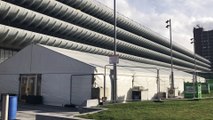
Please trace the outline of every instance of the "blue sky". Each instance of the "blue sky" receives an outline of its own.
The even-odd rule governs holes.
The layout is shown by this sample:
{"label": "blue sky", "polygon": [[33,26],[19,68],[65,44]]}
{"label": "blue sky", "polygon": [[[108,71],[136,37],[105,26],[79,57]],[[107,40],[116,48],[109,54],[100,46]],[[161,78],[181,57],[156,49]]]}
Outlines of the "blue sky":
{"label": "blue sky", "polygon": [[[166,24],[165,22],[166,20],[171,18],[172,20],[173,38],[174,42],[192,51],[193,49],[192,45],[190,44],[190,40],[193,36],[193,28],[197,25],[201,25],[199,26],[204,27],[205,30],[208,30],[213,29],[213,15],[212,13],[213,9],[212,4],[213,6],[213,0],[117,0],[117,11],[135,21],[136,21],[158,33],[168,38],[169,37],[169,33],[168,29],[165,28]],[[96,0],[106,5],[111,8],[113,8],[113,1],[115,0]]]}

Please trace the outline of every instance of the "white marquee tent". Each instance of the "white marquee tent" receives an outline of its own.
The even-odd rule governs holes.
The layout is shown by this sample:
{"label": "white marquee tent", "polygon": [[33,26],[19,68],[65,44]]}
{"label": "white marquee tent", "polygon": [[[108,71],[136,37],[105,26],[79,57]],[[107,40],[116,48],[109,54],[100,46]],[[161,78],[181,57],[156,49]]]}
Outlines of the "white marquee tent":
{"label": "white marquee tent", "polygon": [[[104,76],[105,66],[109,64],[108,61],[109,57],[93,54],[80,52],[42,45],[37,44],[36,46],[32,44],[26,47],[7,60],[0,64],[0,93],[13,93],[17,94],[21,97],[23,95],[41,95],[43,98],[43,103],[49,105],[61,106],[70,103],[78,105],[82,105],[87,99],[91,99],[93,95],[92,88],[101,88],[100,93],[103,98]],[[132,96],[131,90],[136,86],[141,86],[144,90],[141,96],[143,100],[151,100],[156,95],[157,91],[157,74],[155,69],[141,68],[143,67],[156,68],[156,67],[160,69],[160,92],[166,92],[169,87],[169,78],[170,70],[168,69],[151,65],[120,59],[118,66],[118,73],[117,90],[118,100],[123,101],[130,100]],[[175,70],[175,86],[180,93],[184,92],[183,91],[183,82],[192,81],[192,75],[185,72]],[[108,66],[106,70],[106,94],[107,100],[111,100],[111,91],[110,66]],[[203,78],[198,78],[198,80],[203,81]]]}

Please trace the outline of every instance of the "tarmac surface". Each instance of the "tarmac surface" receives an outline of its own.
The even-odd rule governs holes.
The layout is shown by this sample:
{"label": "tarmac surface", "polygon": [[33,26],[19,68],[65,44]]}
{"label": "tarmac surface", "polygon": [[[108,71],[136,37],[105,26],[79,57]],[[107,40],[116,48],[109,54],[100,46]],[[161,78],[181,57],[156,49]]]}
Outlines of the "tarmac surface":
{"label": "tarmac surface", "polygon": [[[97,111],[97,109],[85,109],[81,108],[65,107],[60,107],[44,105],[35,105],[23,104],[19,104],[18,106],[17,115],[16,119],[21,120],[37,120],[39,115],[43,116],[58,117],[66,119],[73,119],[74,114],[75,115],[78,115],[84,113]],[[52,120],[51,118],[48,119]]]}

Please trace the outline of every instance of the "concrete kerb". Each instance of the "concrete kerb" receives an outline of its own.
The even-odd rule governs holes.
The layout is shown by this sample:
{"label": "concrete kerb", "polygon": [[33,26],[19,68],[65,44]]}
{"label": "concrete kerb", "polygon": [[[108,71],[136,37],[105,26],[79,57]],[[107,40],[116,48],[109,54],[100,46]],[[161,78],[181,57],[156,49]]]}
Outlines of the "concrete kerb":
{"label": "concrete kerb", "polygon": [[36,120],[93,120],[91,119],[87,119],[75,117],[65,117],[53,116],[38,114],[36,116]]}
{"label": "concrete kerb", "polygon": [[[85,115],[98,113],[109,109],[107,108],[89,108],[83,107],[82,110],[85,109],[92,109],[96,111],[82,113],[80,114],[74,115],[73,118],[78,118],[75,120],[92,120],[94,119],[89,119],[81,118],[79,117]],[[81,110],[80,109],[80,111],[81,111]]]}
{"label": "concrete kerb", "polygon": [[[91,108],[81,107],[83,108],[79,108],[79,112],[82,114],[76,114],[72,116],[62,116],[49,114],[43,113],[36,114],[36,120],[50,120],[48,119],[55,120],[92,120],[94,119],[89,119],[81,118],[79,117],[84,115],[97,113],[108,109],[106,108]],[[87,112],[91,110],[93,112]]]}

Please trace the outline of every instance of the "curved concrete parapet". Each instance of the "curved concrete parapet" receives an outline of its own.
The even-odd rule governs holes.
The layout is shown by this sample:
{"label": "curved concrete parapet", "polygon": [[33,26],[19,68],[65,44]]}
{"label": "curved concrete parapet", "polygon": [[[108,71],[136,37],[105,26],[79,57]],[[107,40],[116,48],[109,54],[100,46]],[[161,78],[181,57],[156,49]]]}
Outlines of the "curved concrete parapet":
{"label": "curved concrete parapet", "polygon": [[[80,10],[93,16],[103,20],[111,24],[113,24],[113,10],[102,4],[98,2],[96,2],[89,0],[56,0]],[[117,17],[117,23],[118,27],[119,27],[126,30],[148,39],[152,41],[163,45],[167,47],[171,46],[170,45],[169,41],[164,37],[154,32],[148,28],[136,22],[135,22],[128,18],[120,14],[118,14]],[[175,44],[173,44],[173,49],[179,52],[187,55],[193,58],[195,54],[193,54],[187,50]],[[210,64],[210,61],[198,55],[195,56],[197,60],[199,60],[208,64]]]}
{"label": "curved concrete parapet", "polygon": [[[3,25],[0,24],[0,34],[1,40],[0,38],[0,43],[8,44],[12,45],[15,44],[21,47],[23,47],[31,43],[38,43],[53,46],[68,49],[75,50],[97,54],[108,56],[113,55],[113,51],[108,50],[101,48],[96,47],[75,42],[59,38],[33,32],[21,29]],[[170,64],[154,60],[127,54],[119,52],[118,53],[119,57],[123,59],[139,62],[156,65],[167,67],[171,66],[170,65]],[[201,66],[197,66],[198,70],[209,71],[210,69]],[[177,65],[173,67],[179,69],[187,69],[185,66]],[[191,68],[193,68],[193,63],[192,66],[188,67],[188,71]]]}
{"label": "curved concrete parapet", "polygon": [[[111,50],[113,49],[113,42],[114,42],[113,38],[103,34],[77,26],[72,24],[43,14],[26,9],[0,0],[0,4],[5,7],[0,7],[0,14],[1,16],[0,20],[4,22],[8,22],[14,25],[20,25],[26,29],[32,29],[30,28],[36,29],[36,31],[54,36],[59,36],[65,39],[82,43]],[[160,51],[150,49],[131,43],[117,39],[118,51],[127,54],[131,55],[150,59],[167,63],[170,63],[170,56],[167,54],[163,54],[160,50],[167,51],[169,49],[153,42],[148,42],[148,40],[143,39],[133,39],[137,42],[143,44],[147,44],[153,48],[157,49]],[[24,34],[17,36],[18,32],[14,30],[9,34],[6,32],[4,36],[9,40],[2,39],[2,42],[6,44],[21,45],[27,43],[25,40],[20,38],[24,36],[29,38],[26,39],[32,39],[30,35]],[[180,54],[174,54],[180,57],[174,57],[173,60],[174,64],[180,66],[194,68],[193,59],[189,57],[185,57]],[[202,68],[208,69],[209,65],[200,61],[197,61],[198,65],[197,68],[204,69]],[[19,36],[19,42],[14,40]],[[129,33],[134,37],[135,37],[133,33]],[[44,44],[46,41],[43,40],[42,43]],[[58,41],[54,41],[57,43]],[[49,3],[51,2],[46,2]],[[33,36],[36,37],[38,36]],[[36,42],[38,41],[33,41]]]}
{"label": "curved concrete parapet", "polygon": [[[7,0],[7,2],[10,2],[39,12],[59,19],[88,29],[113,37],[114,27],[113,25],[102,20],[96,18],[81,11],[54,0]],[[139,46],[168,55],[172,54],[170,53],[170,48],[168,48],[164,46],[137,35],[125,30],[120,28],[117,28],[117,34],[118,38],[122,40]],[[193,63],[194,62],[194,58],[188,56],[174,50],[173,51],[173,56],[176,58],[189,62]],[[196,59],[196,63],[201,66],[210,67],[210,65],[201,61],[197,60]]]}

